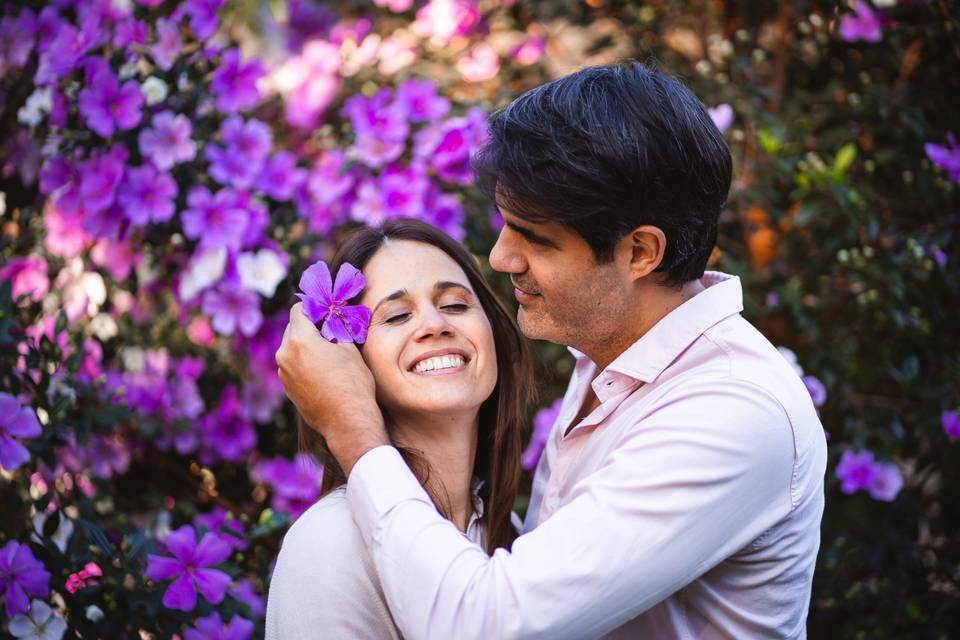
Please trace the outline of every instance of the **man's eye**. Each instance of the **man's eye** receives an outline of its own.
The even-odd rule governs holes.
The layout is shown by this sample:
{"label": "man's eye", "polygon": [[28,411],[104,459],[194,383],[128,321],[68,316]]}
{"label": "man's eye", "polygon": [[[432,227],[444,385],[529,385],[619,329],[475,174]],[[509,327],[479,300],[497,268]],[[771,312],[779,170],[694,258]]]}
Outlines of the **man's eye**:
{"label": "man's eye", "polygon": [[389,317],[384,320],[385,323],[392,324],[398,324],[402,322],[412,314],[409,313],[400,313],[402,314],[397,314]]}

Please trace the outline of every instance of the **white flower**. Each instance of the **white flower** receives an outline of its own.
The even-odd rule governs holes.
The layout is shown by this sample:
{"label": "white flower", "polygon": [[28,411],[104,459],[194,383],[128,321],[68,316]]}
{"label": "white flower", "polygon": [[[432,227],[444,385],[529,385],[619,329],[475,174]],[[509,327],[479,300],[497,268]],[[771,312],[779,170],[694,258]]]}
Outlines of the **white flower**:
{"label": "white flower", "polygon": [[47,603],[40,600],[34,599],[27,614],[22,613],[12,617],[7,630],[15,637],[24,640],[61,640],[67,628],[67,624],[63,618],[55,614]]}
{"label": "white flower", "polygon": [[44,114],[50,113],[53,107],[52,98],[52,87],[42,87],[35,90],[27,99],[24,105],[18,110],[17,117],[19,122],[32,128],[35,127],[42,121]]}
{"label": "white flower", "polygon": [[104,613],[97,605],[91,604],[86,608],[85,613],[87,619],[95,623],[104,618]]}
{"label": "white flower", "polygon": [[[74,525],[71,519],[61,512],[59,523],[56,530],[50,538],[61,552],[64,553],[69,540],[74,530]],[[43,534],[43,527],[51,512],[45,511],[34,515],[32,520],[34,525],[35,532],[31,538],[39,543]]]}
{"label": "white flower", "polygon": [[237,259],[237,270],[244,288],[259,293],[267,298],[271,298],[274,294],[277,286],[285,277],[288,270],[278,254],[267,249],[262,249],[255,253],[241,253]]}
{"label": "white flower", "polygon": [[141,347],[129,346],[123,348],[121,355],[124,365],[124,370],[131,372],[140,372],[144,370],[146,365],[146,358],[144,350]]}
{"label": "white flower", "polygon": [[0,192],[0,217],[6,213],[6,193],[1,191]]}
{"label": "white flower", "polygon": [[168,87],[164,81],[154,76],[150,76],[141,84],[141,90],[145,97],[146,104],[150,106],[156,105],[166,99],[168,92]]}
{"label": "white flower", "polygon": [[221,279],[225,270],[228,251],[224,248],[210,249],[193,255],[187,268],[183,273],[180,281],[179,292],[181,301],[186,301],[191,299],[198,293]]}
{"label": "white flower", "polygon": [[135,77],[137,70],[137,60],[132,60],[122,65],[118,70],[117,76],[120,81],[125,81]]}
{"label": "white flower", "polygon": [[55,288],[61,290],[64,308],[70,321],[74,321],[85,313],[92,317],[98,313],[100,307],[106,300],[106,288],[102,276],[96,272],[85,272],[82,258],[77,257],[69,261],[60,272],[55,282]]}
{"label": "white flower", "polygon": [[91,319],[90,323],[87,325],[87,329],[102,342],[106,342],[114,337],[118,334],[118,326],[112,316],[107,313],[99,313]]}

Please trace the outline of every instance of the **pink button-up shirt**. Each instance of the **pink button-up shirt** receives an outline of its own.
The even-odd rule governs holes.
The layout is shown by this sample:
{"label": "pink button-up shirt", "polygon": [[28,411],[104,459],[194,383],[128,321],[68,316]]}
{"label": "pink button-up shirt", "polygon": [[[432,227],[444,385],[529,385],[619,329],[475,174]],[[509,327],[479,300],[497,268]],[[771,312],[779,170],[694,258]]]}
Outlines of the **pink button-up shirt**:
{"label": "pink button-up shirt", "polygon": [[[742,317],[742,292],[738,278],[709,271],[702,280],[706,289],[675,309],[601,372],[581,354],[536,474],[524,533],[507,549],[489,556],[438,513],[395,449],[381,446],[365,454],[352,469],[347,489],[352,512],[369,548],[396,623],[408,640],[423,638],[803,638],[819,538],[826,453],[825,435],[808,393],[791,366],[767,340]],[[601,404],[568,432],[590,385]]]}

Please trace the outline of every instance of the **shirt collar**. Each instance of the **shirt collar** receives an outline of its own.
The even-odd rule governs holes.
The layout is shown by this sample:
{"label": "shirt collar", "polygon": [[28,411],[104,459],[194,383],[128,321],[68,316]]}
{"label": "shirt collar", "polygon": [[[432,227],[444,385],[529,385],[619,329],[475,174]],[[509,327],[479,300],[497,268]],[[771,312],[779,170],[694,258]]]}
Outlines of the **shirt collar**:
{"label": "shirt collar", "polygon": [[[708,329],[722,320],[743,310],[743,295],[739,277],[718,272],[706,271],[700,281],[705,289],[666,315],[646,333],[616,358],[604,371],[621,374],[645,383],[651,383],[692,343]],[[567,347],[578,361],[589,358],[575,349]]]}

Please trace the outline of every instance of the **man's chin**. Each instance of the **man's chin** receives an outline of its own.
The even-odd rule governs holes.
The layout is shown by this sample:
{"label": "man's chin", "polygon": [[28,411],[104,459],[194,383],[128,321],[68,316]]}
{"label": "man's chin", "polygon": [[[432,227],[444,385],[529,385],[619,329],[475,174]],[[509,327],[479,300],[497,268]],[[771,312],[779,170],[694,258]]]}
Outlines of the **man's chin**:
{"label": "man's chin", "polygon": [[521,331],[528,339],[554,341],[554,332],[550,331],[550,325],[541,313],[532,312],[520,304],[517,315],[517,324]]}

